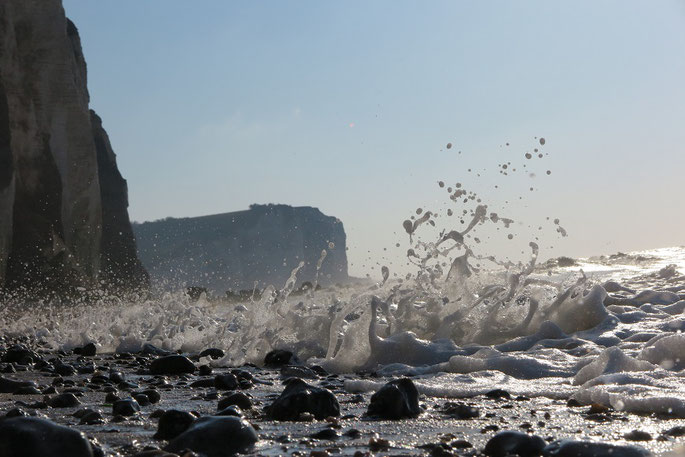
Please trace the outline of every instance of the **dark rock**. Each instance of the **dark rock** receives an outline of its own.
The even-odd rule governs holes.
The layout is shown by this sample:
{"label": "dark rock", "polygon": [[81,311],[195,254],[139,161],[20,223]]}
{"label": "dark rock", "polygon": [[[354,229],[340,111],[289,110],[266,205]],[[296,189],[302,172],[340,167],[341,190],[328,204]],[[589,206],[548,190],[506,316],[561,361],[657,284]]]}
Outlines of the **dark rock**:
{"label": "dark rock", "polygon": [[150,372],[153,374],[175,374],[194,373],[196,369],[195,365],[187,357],[180,355],[170,355],[161,357],[153,361],[150,366]]}
{"label": "dark rock", "polygon": [[321,430],[309,436],[315,439],[322,440],[337,440],[340,436],[335,429],[329,427]]}
{"label": "dark rock", "polygon": [[663,432],[663,435],[674,437],[680,437],[685,436],[685,426],[677,426]]}
{"label": "dark rock", "polygon": [[517,455],[521,457],[534,456],[540,455],[545,447],[546,443],[541,437],[516,431],[504,431],[498,433],[489,440],[484,448],[483,453],[491,457],[504,457],[510,455]]}
{"label": "dark rock", "polygon": [[39,359],[35,352],[32,351],[22,345],[14,345],[8,349],[3,357],[2,361],[6,363],[15,363],[21,365],[27,365]]}
{"label": "dark rock", "polygon": [[214,387],[218,390],[236,390],[239,386],[238,380],[236,376],[232,374],[223,374],[221,375],[217,375],[214,379]]}
{"label": "dark rock", "polygon": [[208,365],[201,365],[199,368],[199,375],[202,376],[209,376],[212,372],[213,370],[211,369],[213,368]]}
{"label": "dark rock", "polygon": [[126,382],[126,378],[125,374],[119,371],[113,370],[109,372],[109,380],[115,383],[119,383]]}
{"label": "dark rock", "polygon": [[408,378],[401,378],[389,382],[371,397],[370,403],[367,411],[367,415],[386,419],[397,419],[417,417],[421,413],[421,409],[419,405],[419,394],[412,380]]}
{"label": "dark rock", "polygon": [[286,365],[281,368],[280,375],[285,378],[295,377],[309,379],[318,379],[319,377],[316,372],[308,368],[303,366]]}
{"label": "dark rock", "polygon": [[205,357],[209,356],[213,359],[219,359],[225,356],[225,354],[223,350],[216,348],[209,348],[204,350],[198,355],[201,357]]}
{"label": "dark rock", "polygon": [[28,413],[23,410],[19,408],[14,408],[10,410],[5,414],[5,417],[28,417],[29,415]]}
{"label": "dark rock", "polygon": [[651,441],[652,439],[652,435],[647,432],[642,431],[638,430],[634,430],[630,432],[625,434],[624,437],[626,440],[633,441]]}
{"label": "dark rock", "polygon": [[207,378],[203,379],[200,379],[193,382],[190,385],[191,388],[205,388],[214,387],[215,385],[215,380],[212,378]]}
{"label": "dark rock", "polygon": [[487,397],[493,399],[507,399],[507,400],[511,399],[511,395],[506,391],[502,389],[494,389],[490,391],[489,391],[484,395]]}
{"label": "dark rock", "polygon": [[83,415],[80,419],[80,425],[89,425],[104,424],[105,422],[104,418],[100,412],[96,411],[90,411]]}
{"label": "dark rock", "polygon": [[35,395],[43,393],[36,387],[34,386],[23,386],[25,387],[21,387],[12,393],[14,393],[14,395]]}
{"label": "dark rock", "polygon": [[78,406],[81,403],[76,396],[72,393],[62,393],[50,398],[46,400],[47,405],[53,408],[65,408]]}
{"label": "dark rock", "polygon": [[552,443],[544,448],[543,453],[544,457],[646,457],[651,454],[644,449],[634,446],[620,446],[597,442],[588,442],[564,440],[559,442]]}
{"label": "dark rock", "polygon": [[221,398],[218,403],[218,409],[220,410],[228,407],[233,405],[237,406],[242,409],[252,409],[252,402],[250,398],[245,393],[239,392],[234,392]]}
{"label": "dark rock", "polygon": [[242,417],[242,412],[239,407],[235,405],[232,405],[222,409],[215,414],[215,416],[233,416]]}
{"label": "dark rock", "polygon": [[138,404],[143,407],[145,406],[149,406],[151,403],[149,398],[146,394],[142,393],[132,394],[133,399],[135,399]]}
{"label": "dark rock", "polygon": [[225,416],[205,416],[192,423],[188,429],[176,437],[166,446],[165,451],[177,452],[187,449],[203,454],[209,457],[222,457],[235,453],[249,450],[258,440],[258,436],[254,428],[246,421],[237,417]]}
{"label": "dark rock", "polygon": [[28,417],[14,417],[0,420],[0,457],[94,457],[93,451],[89,442],[82,433],[43,419]]}
{"label": "dark rock", "polygon": [[140,406],[135,399],[130,398],[128,399],[117,400],[113,404],[113,415],[126,416],[132,416],[140,411]]}
{"label": "dark rock", "polygon": [[478,409],[467,405],[463,403],[459,402],[447,402],[444,406],[442,412],[454,418],[461,419],[469,419],[478,417],[480,413]]}
{"label": "dark rock", "polygon": [[296,359],[291,351],[279,349],[271,350],[265,357],[264,362],[265,367],[279,367],[290,364],[294,363]]}
{"label": "dark rock", "polygon": [[328,390],[308,385],[302,379],[294,378],[287,383],[286,387],[279,397],[270,405],[265,408],[265,412],[271,419],[278,420],[298,420],[302,413],[311,413],[315,418],[320,420],[330,416],[338,417],[340,413],[339,403],[333,393]]}
{"label": "dark rock", "polygon": [[142,393],[146,395],[151,403],[154,404],[158,403],[161,399],[161,396],[159,392],[155,389],[147,389],[142,391]]}
{"label": "dark rock", "polygon": [[97,346],[93,343],[91,342],[80,348],[80,355],[90,357],[95,356],[97,352]]}
{"label": "dark rock", "polygon": [[179,435],[189,428],[191,424],[195,421],[196,417],[188,412],[176,410],[168,410],[161,415],[158,424],[158,429],[154,437],[155,439],[162,440],[171,440]]}
{"label": "dark rock", "polygon": [[59,375],[62,376],[71,376],[75,374],[76,370],[72,365],[66,364],[60,362],[55,364],[54,368],[54,372]]}

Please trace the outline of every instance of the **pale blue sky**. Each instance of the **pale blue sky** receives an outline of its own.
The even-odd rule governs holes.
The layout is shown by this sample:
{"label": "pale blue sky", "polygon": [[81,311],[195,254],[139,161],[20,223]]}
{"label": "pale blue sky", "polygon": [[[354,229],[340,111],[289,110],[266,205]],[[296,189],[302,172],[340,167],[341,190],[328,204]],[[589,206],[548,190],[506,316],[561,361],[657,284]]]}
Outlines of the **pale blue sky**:
{"label": "pale blue sky", "polygon": [[[548,216],[561,219],[570,236],[562,240],[552,229],[542,236],[543,257],[566,255],[577,256],[685,244],[684,178],[685,170],[685,1],[413,1],[290,1],[64,0],[65,11],[79,28],[88,65],[91,105],[102,117],[129,185],[131,218],[141,221],[171,216],[192,216],[245,209],[251,203],[280,203],[315,206],[344,220],[354,274],[369,272],[368,250],[374,260],[385,256],[395,264],[408,245],[400,224],[418,208],[441,209],[448,198],[435,182],[460,183],[479,192],[498,212],[522,222],[514,242],[493,237],[489,251],[509,254],[522,249],[528,224],[538,227]],[[520,172],[502,176],[496,165],[511,161],[512,167],[524,163],[523,154],[535,147],[535,136],[545,136],[547,157],[528,163],[537,177]]]}

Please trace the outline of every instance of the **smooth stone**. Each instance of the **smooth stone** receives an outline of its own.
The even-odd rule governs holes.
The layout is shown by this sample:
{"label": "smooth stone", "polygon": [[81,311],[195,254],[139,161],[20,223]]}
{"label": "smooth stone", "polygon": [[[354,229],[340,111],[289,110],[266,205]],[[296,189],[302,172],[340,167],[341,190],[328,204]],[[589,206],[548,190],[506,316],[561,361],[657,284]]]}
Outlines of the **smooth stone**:
{"label": "smooth stone", "polygon": [[135,399],[130,398],[126,399],[118,400],[113,403],[113,415],[126,416],[132,416],[140,411],[140,406]]}
{"label": "smooth stone", "polygon": [[479,409],[472,407],[460,402],[447,402],[444,406],[443,413],[455,418],[460,419],[466,419],[477,418],[479,415]]}
{"label": "smooth stone", "polygon": [[238,389],[239,385],[237,377],[233,374],[224,374],[218,375],[214,378],[214,387],[218,390],[233,390]]}
{"label": "smooth stone", "polygon": [[0,393],[13,393],[19,389],[26,387],[36,387],[35,383],[31,381],[18,381],[2,377],[0,377]]}
{"label": "smooth stone", "polygon": [[32,351],[22,345],[14,345],[8,349],[3,357],[2,361],[8,363],[15,363],[19,365],[27,365],[39,359],[35,352]]}
{"label": "smooth stone", "polygon": [[15,395],[36,395],[41,394],[41,392],[37,387],[33,386],[23,386],[12,393]]}
{"label": "smooth stone", "polygon": [[321,420],[331,416],[336,417],[340,415],[340,407],[338,401],[333,393],[329,390],[309,385],[299,378],[294,378],[289,380],[284,390],[278,398],[271,404],[265,408],[265,412],[271,419],[278,420],[299,420],[301,413],[311,413],[316,419]]}
{"label": "smooth stone", "polygon": [[235,392],[221,398],[218,403],[218,409],[221,410],[233,405],[240,407],[242,409],[252,409],[252,402],[250,398],[245,393],[239,392]]}
{"label": "smooth stone", "polygon": [[412,418],[420,415],[421,411],[419,404],[419,394],[412,380],[408,378],[400,378],[387,383],[377,392],[372,396],[367,411],[368,416],[390,419]]}
{"label": "smooth stone", "polygon": [[205,388],[214,387],[215,385],[215,380],[212,378],[206,378],[204,379],[197,380],[188,385],[192,388]]}
{"label": "smooth stone", "polygon": [[643,448],[633,446],[622,446],[596,442],[589,442],[566,440],[553,443],[544,448],[543,453],[544,457],[645,457],[651,454]]}
{"label": "smooth stone", "polygon": [[170,440],[176,437],[188,429],[193,422],[195,421],[196,417],[188,412],[176,410],[172,409],[164,412],[159,419],[157,431],[154,436],[155,439],[164,440]]}
{"label": "smooth stone", "polygon": [[296,359],[291,351],[279,349],[275,349],[266,354],[264,361],[264,365],[267,367],[279,367],[290,364],[295,364]]}
{"label": "smooth stone", "polygon": [[29,417],[14,417],[0,420],[0,457],[94,457],[93,451],[89,442],[83,434],[75,430],[54,423],[44,419]]}
{"label": "smooth stone", "polygon": [[96,355],[97,353],[97,346],[93,343],[92,342],[87,344],[81,348],[81,355],[84,356],[91,357]]}
{"label": "smooth stone", "polygon": [[239,407],[235,405],[232,405],[222,409],[215,414],[215,416],[233,416],[242,417],[242,412]]}
{"label": "smooth stone", "polygon": [[530,435],[516,431],[504,431],[498,433],[489,440],[484,448],[483,453],[491,457],[504,457],[510,455],[517,455],[521,457],[536,456],[541,454],[546,445],[545,441],[541,437],[534,435]]}
{"label": "smooth stone", "polygon": [[46,400],[47,405],[53,408],[63,408],[74,407],[82,403],[77,398],[73,393],[62,393],[50,398]]}
{"label": "smooth stone", "polygon": [[80,418],[80,425],[89,425],[104,424],[105,422],[103,415],[97,411],[89,411]]}
{"label": "smooth stone", "polygon": [[205,416],[192,423],[188,429],[175,438],[166,446],[165,451],[177,452],[187,449],[211,457],[223,457],[234,453],[248,451],[259,439],[255,429],[245,420],[237,417],[227,416]]}
{"label": "smooth stone", "polygon": [[196,368],[192,361],[186,357],[181,355],[170,355],[157,358],[150,365],[150,372],[153,374],[183,374],[187,373],[191,374],[195,372]]}
{"label": "smooth stone", "polygon": [[224,351],[220,349],[216,348],[209,348],[204,350],[199,354],[200,358],[209,356],[213,359],[220,359],[224,357],[225,355]]}

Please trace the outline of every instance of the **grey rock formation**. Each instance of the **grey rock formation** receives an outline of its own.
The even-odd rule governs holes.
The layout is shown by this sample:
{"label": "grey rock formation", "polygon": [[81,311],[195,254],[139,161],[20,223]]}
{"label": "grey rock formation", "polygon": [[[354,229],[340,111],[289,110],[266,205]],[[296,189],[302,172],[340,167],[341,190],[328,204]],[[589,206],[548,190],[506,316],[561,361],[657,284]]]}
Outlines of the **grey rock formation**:
{"label": "grey rock formation", "polygon": [[[117,245],[103,228],[103,216],[108,221],[116,218],[120,228],[125,226],[126,186],[118,174],[111,149],[99,122],[91,122],[85,63],[76,27],[66,17],[60,0],[3,0],[0,4],[0,287],[11,289],[29,286],[49,291],[74,285],[89,285],[99,277],[101,266],[108,268],[106,280],[117,274],[124,281],[140,279],[141,269],[134,266],[120,267],[121,259],[114,260],[108,252],[121,251],[117,256],[133,255],[130,265],[136,264],[133,240],[124,230],[124,240]],[[100,148],[108,163],[98,164]],[[117,199],[102,198],[119,193]],[[128,250],[119,248],[128,243]]]}
{"label": "grey rock formation", "polygon": [[346,237],[342,223],[339,219],[325,215],[315,208],[280,205],[252,205],[249,210],[201,217],[176,219],[169,218],[158,221],[133,225],[138,244],[139,255],[153,282],[172,288],[187,286],[200,286],[221,294],[228,290],[253,289],[255,281],[259,282],[259,289],[271,284],[282,288],[293,270],[303,261],[304,265],[297,275],[298,285],[305,281],[314,283],[316,279],[316,268],[323,250],[327,250],[318,278],[321,285],[347,281],[348,277],[346,250]]}

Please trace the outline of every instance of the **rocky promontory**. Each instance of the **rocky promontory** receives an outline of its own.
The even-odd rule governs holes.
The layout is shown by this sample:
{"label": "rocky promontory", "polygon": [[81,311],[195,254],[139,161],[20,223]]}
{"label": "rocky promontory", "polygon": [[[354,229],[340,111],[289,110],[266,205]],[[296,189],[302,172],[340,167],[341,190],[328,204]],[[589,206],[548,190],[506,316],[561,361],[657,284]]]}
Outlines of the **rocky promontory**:
{"label": "rocky promontory", "polygon": [[115,156],[98,116],[89,109],[86,66],[76,26],[66,17],[60,0],[3,0],[0,4],[0,288],[7,290],[25,289],[51,291],[72,287],[97,285],[138,286],[147,283],[147,275],[137,257],[127,210],[128,202],[126,182],[117,169]]}
{"label": "rocky promontory", "polygon": [[320,267],[318,283],[322,285],[346,281],[348,277],[345,234],[342,222],[337,218],[324,215],[318,208],[270,204],[266,205],[251,205],[250,210],[190,218],[171,218],[134,225],[135,235],[138,241],[139,255],[153,282],[173,288],[184,286],[202,287],[221,294],[229,290],[237,291],[245,289],[262,288],[270,284],[282,287],[294,269],[304,262],[297,275],[297,284],[307,281],[313,283],[317,280],[316,271],[324,249],[326,253]]}

